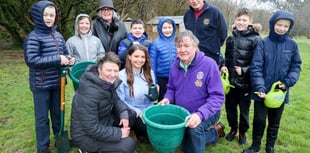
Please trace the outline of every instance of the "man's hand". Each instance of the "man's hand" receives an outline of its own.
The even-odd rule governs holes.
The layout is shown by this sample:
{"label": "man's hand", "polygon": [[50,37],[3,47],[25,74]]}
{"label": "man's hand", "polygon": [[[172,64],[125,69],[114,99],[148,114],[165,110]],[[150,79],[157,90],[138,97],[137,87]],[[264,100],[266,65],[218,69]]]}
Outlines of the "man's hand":
{"label": "man's hand", "polygon": [[198,114],[197,113],[193,113],[195,114],[192,114],[186,117],[186,118],[184,119],[188,121],[186,125],[184,126],[191,128],[196,128],[201,122],[201,120]]}
{"label": "man's hand", "polygon": [[166,104],[169,104],[170,103],[169,99],[165,98],[163,99],[159,102],[157,103],[162,105]]}

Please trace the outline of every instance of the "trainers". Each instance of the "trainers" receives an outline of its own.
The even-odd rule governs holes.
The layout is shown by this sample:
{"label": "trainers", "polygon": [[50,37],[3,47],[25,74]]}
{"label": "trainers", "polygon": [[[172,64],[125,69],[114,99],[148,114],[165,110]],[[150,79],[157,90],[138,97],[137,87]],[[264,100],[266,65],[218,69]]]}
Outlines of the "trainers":
{"label": "trainers", "polygon": [[246,135],[244,134],[239,133],[238,140],[240,145],[245,144],[246,144]]}
{"label": "trainers", "polygon": [[217,130],[218,134],[219,137],[224,137],[225,136],[225,132],[224,131],[225,127],[223,123],[219,122],[213,127]]}
{"label": "trainers", "polygon": [[237,130],[235,130],[231,129],[230,131],[225,138],[227,139],[225,140],[232,141],[234,139],[237,134]]}
{"label": "trainers", "polygon": [[245,149],[241,152],[244,153],[259,153],[259,151],[254,149],[250,147],[250,148]]}

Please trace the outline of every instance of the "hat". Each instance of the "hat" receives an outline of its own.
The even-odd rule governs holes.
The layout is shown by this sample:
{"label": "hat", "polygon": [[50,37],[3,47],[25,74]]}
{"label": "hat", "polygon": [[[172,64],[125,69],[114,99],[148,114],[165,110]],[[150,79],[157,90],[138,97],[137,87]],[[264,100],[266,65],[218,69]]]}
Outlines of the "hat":
{"label": "hat", "polygon": [[113,9],[115,11],[117,10],[114,8],[113,1],[111,0],[101,0],[100,3],[99,8],[96,10],[97,12],[101,9],[105,7]]}

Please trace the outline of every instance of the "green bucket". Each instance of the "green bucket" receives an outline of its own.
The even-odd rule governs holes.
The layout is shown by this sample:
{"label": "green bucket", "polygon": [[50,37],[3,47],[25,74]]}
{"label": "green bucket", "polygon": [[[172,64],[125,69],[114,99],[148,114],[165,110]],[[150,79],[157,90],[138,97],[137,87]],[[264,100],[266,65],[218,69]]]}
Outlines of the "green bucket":
{"label": "green bucket", "polygon": [[74,90],[76,91],[78,89],[79,85],[79,79],[80,77],[84,72],[88,65],[95,64],[96,64],[96,62],[86,61],[82,62],[80,62],[75,64],[71,69],[69,73],[69,77],[70,77],[73,83]]}
{"label": "green bucket", "polygon": [[188,111],[182,107],[175,105],[168,104],[166,105],[154,105],[149,107],[143,112],[142,117],[146,125],[148,137],[153,147],[157,152],[164,153],[170,153],[176,151],[183,139],[184,134],[185,130],[186,121],[185,120],[186,116],[191,115]]}

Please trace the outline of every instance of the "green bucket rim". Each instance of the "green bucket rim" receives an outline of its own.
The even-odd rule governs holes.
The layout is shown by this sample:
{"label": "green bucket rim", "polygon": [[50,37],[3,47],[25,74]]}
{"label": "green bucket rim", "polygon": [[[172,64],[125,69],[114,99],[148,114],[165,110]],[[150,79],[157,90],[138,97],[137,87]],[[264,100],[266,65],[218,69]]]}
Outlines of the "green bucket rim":
{"label": "green bucket rim", "polygon": [[154,105],[149,107],[143,111],[142,117],[145,123],[150,126],[155,127],[159,129],[175,129],[184,127],[184,129],[187,122],[185,119],[182,123],[171,125],[164,125],[156,123],[148,119],[150,118],[146,117],[146,113],[151,109],[155,108],[156,107],[174,107],[179,109],[187,114],[187,116],[190,115],[189,111],[184,108],[180,106],[169,104],[162,105],[158,104],[159,105]]}
{"label": "green bucket rim", "polygon": [[[77,67],[81,67],[84,68],[84,72],[86,68],[90,65],[96,64],[96,62],[88,61],[81,61],[83,62],[79,62],[72,66],[69,72],[69,76],[72,81],[74,85],[75,86],[78,86],[79,82],[79,79],[75,77],[76,76],[72,73],[77,72],[73,70]],[[75,88],[77,87],[75,87],[73,87]],[[84,66],[81,66],[82,65]]]}

